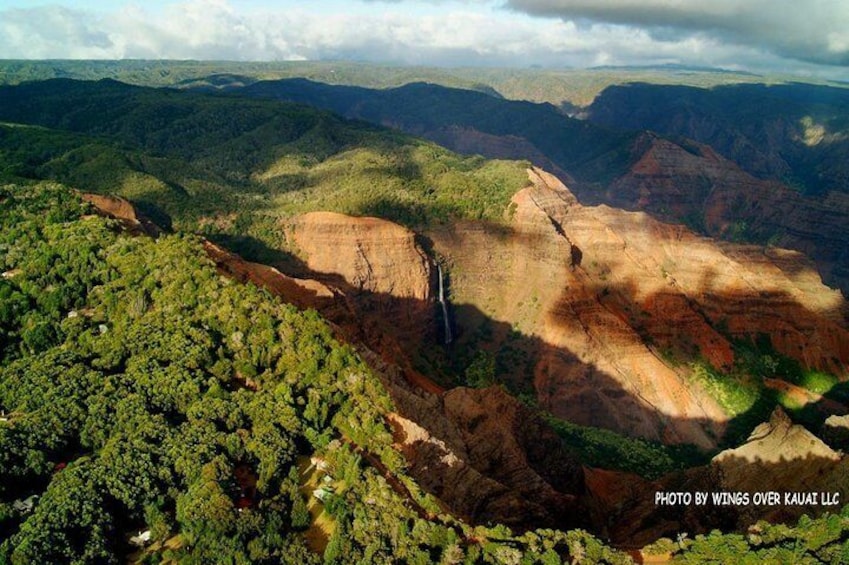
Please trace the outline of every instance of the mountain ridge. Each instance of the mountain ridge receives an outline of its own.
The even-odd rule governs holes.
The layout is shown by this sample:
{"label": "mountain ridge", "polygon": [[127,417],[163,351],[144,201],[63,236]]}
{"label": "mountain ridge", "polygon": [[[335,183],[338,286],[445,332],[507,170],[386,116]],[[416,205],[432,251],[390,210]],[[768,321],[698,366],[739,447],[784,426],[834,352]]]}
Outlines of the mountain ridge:
{"label": "mountain ridge", "polygon": [[[782,403],[795,420],[816,431],[828,414],[844,411],[849,345],[845,298],[827,286],[803,254],[779,248],[719,242],[643,213],[586,205],[557,176],[526,164],[457,157],[432,144],[300,106],[124,87],[115,83],[74,85],[61,104],[80,104],[75,113],[59,113],[44,94],[15,98],[16,93],[54,89],[54,84],[1,90],[3,117],[77,130],[0,126],[2,173],[10,178],[29,177],[29,185],[6,190],[2,207],[39,185],[36,176],[63,178],[102,194],[87,198],[124,218],[129,232],[152,229],[144,218],[149,209],[167,220],[163,231],[196,232],[187,238],[205,270],[256,282],[300,308],[315,308],[364,357],[395,407],[384,428],[343,427],[332,433],[315,422],[343,422],[346,411],[325,414],[309,394],[290,403],[310,424],[296,449],[308,456],[304,442],[321,446],[334,437],[362,458],[364,472],[383,477],[393,493],[410,501],[408,511],[446,536],[450,530],[475,547],[485,536],[533,540],[534,528],[586,526],[628,548],[689,528],[746,528],[739,514],[718,509],[703,518],[677,508],[655,514],[644,494],[668,487],[719,488],[710,467],[694,467],[687,443],[711,452],[735,445]],[[253,349],[271,322],[263,318],[248,329],[221,333],[222,351],[233,351],[237,362],[214,369],[236,396],[299,384],[302,375],[330,375],[284,333],[279,342],[299,351],[285,356],[285,373],[274,372],[275,347]],[[50,342],[53,322],[112,337],[132,327],[140,340],[148,311],[160,317],[158,287],[146,279],[103,306],[127,313],[126,325],[97,327],[84,314],[21,326],[28,343]],[[657,179],[675,167],[663,164],[664,151],[678,151],[728,171],[718,155],[692,141],[682,145],[648,134],[632,138],[648,145],[648,156],[633,172]],[[166,234],[159,243],[122,242],[160,257],[180,238]],[[14,258],[28,252],[16,242],[2,290],[17,285]],[[508,524],[522,534],[473,533],[491,521]],[[86,225],[59,222],[40,233],[47,237]],[[245,261],[227,248],[231,241],[253,252]],[[766,482],[781,466],[752,466]],[[590,469],[586,461],[613,461],[615,469]],[[337,517],[339,543],[350,515]],[[350,374],[341,385],[357,388],[362,381]],[[116,266],[133,273],[139,267],[128,259]],[[621,470],[642,470],[651,478],[639,479]],[[452,522],[451,513],[473,522],[469,527]],[[136,203],[103,197],[118,191]],[[206,335],[203,325],[179,335]],[[96,106],[115,100],[108,112],[97,113]],[[444,308],[437,301],[438,286],[444,285]],[[446,321],[454,339],[442,339]],[[186,295],[186,316],[195,299]]]}
{"label": "mountain ridge", "polygon": [[[838,131],[834,143],[825,143],[828,122],[797,125],[766,123],[777,115],[793,115],[804,123],[803,108],[819,108],[813,116],[829,112],[836,128],[846,121],[845,89],[798,85],[719,87],[714,91],[689,87],[666,87],[639,84],[606,89],[587,111],[587,119],[601,128],[567,117],[554,107],[507,100],[486,99],[482,94],[420,83],[384,90],[324,85],[299,78],[260,82],[226,91],[236,94],[294,100],[426,137],[459,152],[496,157],[523,158],[554,172],[569,183],[582,202],[597,204],[606,203],[634,210],[644,210],[665,221],[679,221],[707,235],[794,248],[814,256],[826,280],[849,293],[848,268],[840,228],[849,215],[841,190],[846,176],[840,169],[842,147]],[[659,139],[648,129],[667,135],[668,157],[651,172],[644,167]],[[724,106],[737,107],[736,99],[750,100],[750,113],[725,111]],[[807,192],[794,188],[803,177],[811,187]],[[658,112],[656,102],[666,100],[669,112]],[[771,114],[758,120],[745,117],[759,115],[765,106]],[[769,141],[764,151],[758,148],[758,140],[764,137]],[[424,107],[417,102],[424,97],[430,102]],[[717,146],[716,150],[688,138]]]}
{"label": "mountain ridge", "polygon": [[[786,435],[792,429],[807,450],[828,452],[821,465],[849,464],[816,439],[821,448],[808,446],[811,434],[792,422],[777,408],[769,422],[755,429],[743,447],[722,451],[709,465],[667,475],[651,488],[644,484],[641,496],[628,489],[612,496],[607,491],[618,482],[643,484],[641,479],[629,478],[620,473],[582,468],[565,458],[555,465],[550,460],[558,451],[552,431],[534,420],[530,413],[502,390],[495,387],[477,390],[461,387],[446,391],[422,389],[403,375],[365,350],[360,352],[373,364],[401,413],[388,415],[396,444],[411,464],[409,472],[427,490],[446,502],[455,513],[471,521],[492,519],[521,528],[528,524],[548,523],[557,527],[587,526],[584,522],[573,522],[570,514],[587,512],[598,517],[593,529],[613,538],[621,546],[638,547],[665,535],[671,535],[685,524],[698,533],[728,522],[728,514],[717,523],[715,515],[708,512],[707,519],[694,517],[669,517],[670,510],[658,509],[646,492],[652,489],[667,489],[683,480],[690,490],[756,492],[768,485],[776,489],[773,477],[780,471],[762,469],[753,476],[751,467],[778,456],[776,449],[762,446],[764,438]],[[523,462],[522,450],[541,449],[538,444],[547,433],[549,447],[541,470],[558,471],[541,482]],[[207,245],[207,250],[225,273],[244,272],[240,258]],[[260,283],[288,302],[300,303],[298,292],[253,276],[262,266],[249,266],[248,278]],[[735,513],[738,529],[777,511],[749,509]],[[137,221],[129,205],[114,206],[115,201],[106,201],[105,213]],[[555,179],[540,170],[532,173],[534,191],[546,190]],[[796,447],[782,439],[780,452],[807,469],[812,463],[803,463]],[[783,490],[804,490],[799,473],[786,473]],[[780,509],[772,518],[784,522],[798,516],[801,510]],[[490,468],[493,449],[502,453],[502,465],[516,465],[508,468]],[[849,496],[849,485],[832,480],[828,484]],[[496,481],[476,471],[482,467],[502,477]],[[805,489],[821,483],[807,471]],[[507,419],[513,432],[498,431],[508,413],[515,414]],[[319,302],[307,302],[302,305],[319,307],[323,312],[333,312]],[[497,424],[482,425],[495,414],[500,415]],[[524,435],[524,447],[509,446]],[[561,513],[554,517],[544,508],[558,508]],[[829,476],[845,476],[841,470],[833,470]],[[823,511],[815,506],[805,508],[804,512]],[[314,284],[308,280],[298,279],[297,285]],[[342,330],[342,336],[353,337],[349,330]],[[558,487],[553,490],[548,480],[554,480]],[[493,401],[499,408],[484,408]],[[441,467],[433,463],[440,460],[448,463]],[[487,453],[481,460],[475,450]],[[326,294],[339,298],[336,291]],[[494,433],[498,439],[485,439]],[[278,278],[287,277],[275,271]],[[341,319],[331,313],[330,319]],[[334,217],[336,223],[345,219]]]}

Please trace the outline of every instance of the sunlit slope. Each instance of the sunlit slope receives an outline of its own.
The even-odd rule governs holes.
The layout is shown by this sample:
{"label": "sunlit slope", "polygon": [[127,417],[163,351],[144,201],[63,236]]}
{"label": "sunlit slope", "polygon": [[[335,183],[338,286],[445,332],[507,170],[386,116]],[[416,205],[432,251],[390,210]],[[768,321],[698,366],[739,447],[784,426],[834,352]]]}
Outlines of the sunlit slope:
{"label": "sunlit slope", "polygon": [[[115,191],[139,203],[153,214],[165,215],[176,227],[227,229],[238,223],[242,231],[249,231],[261,216],[285,215],[324,208],[354,214],[377,214],[409,225],[460,217],[499,220],[511,195],[526,183],[525,164],[460,157],[436,145],[299,105],[133,87],[112,81],[93,83],[59,80],[0,88],[0,120],[8,124],[2,127],[2,170],[6,176],[28,178],[55,178],[85,190]],[[38,126],[24,129],[11,124]]]}

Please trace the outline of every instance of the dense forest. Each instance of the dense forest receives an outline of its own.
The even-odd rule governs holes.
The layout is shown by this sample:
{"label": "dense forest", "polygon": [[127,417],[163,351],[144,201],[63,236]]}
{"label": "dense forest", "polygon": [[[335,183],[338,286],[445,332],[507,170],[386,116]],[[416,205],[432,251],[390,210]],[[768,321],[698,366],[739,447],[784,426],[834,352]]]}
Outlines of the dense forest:
{"label": "dense forest", "polygon": [[[503,228],[511,195],[527,183],[526,163],[459,156],[429,142],[296,104],[140,88],[111,81],[87,83],[63,80],[0,89],[0,184],[0,250],[0,564],[61,563],[630,563],[633,556],[582,530],[513,530],[498,524],[469,525],[413,481],[386,421],[394,406],[375,369],[315,311],[300,311],[264,290],[226,278],[204,252],[203,236],[259,262],[282,264],[295,252],[282,241],[277,221],[310,210],[328,210],[387,218],[412,228],[466,220]],[[642,551],[684,563],[849,563],[849,505],[839,512],[789,525],[755,524],[747,533],[695,535],[660,540]],[[639,472],[652,479],[692,463],[694,452],[549,418],[565,447],[584,464]],[[132,235],[84,202],[68,187],[125,196],[166,230],[159,238]],[[750,416],[733,439],[742,439],[777,404],[771,396],[761,412],[749,410],[760,396],[702,364],[693,376],[716,388],[730,414],[745,412]],[[469,349],[470,362],[454,369],[455,385],[500,386],[492,376],[497,358]],[[787,361],[770,351],[740,347],[738,359],[748,373],[764,373],[756,363]],[[813,390],[812,374],[833,388],[835,379],[793,367],[794,382]]]}
{"label": "dense forest", "polygon": [[[155,239],[125,235],[115,221],[98,216],[65,187],[43,184],[5,186],[0,193],[1,326],[0,428],[0,563],[115,563],[127,560],[149,563],[559,563],[564,561],[625,564],[631,558],[607,547],[585,532],[541,530],[515,534],[502,526],[472,527],[446,514],[404,474],[404,459],[395,450],[383,417],[393,408],[378,379],[350,347],[335,341],[330,328],[313,312],[300,312],[252,286],[238,284],[219,275],[195,236],[167,235]],[[773,559],[785,562],[843,562],[849,554],[849,512],[802,521],[797,528],[760,524],[757,535],[713,535],[656,544],[657,552],[674,552],[682,563]],[[137,547],[130,541],[142,533],[149,537]]]}
{"label": "dense forest", "polygon": [[0,151],[0,180],[52,179],[84,190],[125,196],[161,225],[216,238],[249,257],[269,263],[283,243],[273,227],[274,219],[315,210],[331,210],[349,214],[378,216],[411,226],[445,222],[454,217],[501,222],[511,195],[526,183],[525,163],[459,156],[435,144],[301,105],[133,87],[113,81],[87,82],[58,80],[0,88]]}
{"label": "dense forest", "polygon": [[[153,543],[134,558],[141,562],[219,563],[484,562],[553,562],[577,548],[596,561],[623,562],[626,558],[582,532],[538,532],[516,537],[503,527],[471,528],[446,515],[404,475],[404,460],[391,446],[392,439],[382,419],[392,405],[376,378],[349,346],[341,345],[314,312],[299,312],[254,287],[220,277],[196,238],[176,235],[153,239],[123,235],[116,222],[96,216],[68,190],[55,185],[5,186],[0,194],[2,269],[0,284],[3,368],[0,372],[0,455],[0,534],[3,538],[0,563],[117,563],[134,550],[128,539],[147,530]],[[318,473],[328,495],[318,504],[308,483]]]}

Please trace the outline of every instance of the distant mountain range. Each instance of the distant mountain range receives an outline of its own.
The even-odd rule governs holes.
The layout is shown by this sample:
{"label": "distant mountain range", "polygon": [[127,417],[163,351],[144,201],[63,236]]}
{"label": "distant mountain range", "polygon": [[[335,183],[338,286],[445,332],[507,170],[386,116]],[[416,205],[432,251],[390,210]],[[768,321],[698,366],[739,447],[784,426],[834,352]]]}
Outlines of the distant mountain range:
{"label": "distant mountain range", "polygon": [[[638,85],[608,89],[576,120],[559,107],[420,82],[387,89],[335,86],[305,80],[261,81],[225,71],[165,89],[64,78],[0,86],[0,558],[18,563],[176,559],[314,563],[387,562],[553,563],[585,559],[605,564],[673,557],[693,561],[838,560],[849,536],[849,523],[823,504],[682,507],[657,504],[656,492],[823,491],[849,497],[844,416],[849,410],[849,305],[837,286],[847,287],[849,195],[844,180],[845,91],[801,85],[693,89]],[[151,545],[137,551],[126,541],[149,530]]]}
{"label": "distant mountain range", "polygon": [[734,240],[785,246],[805,252],[815,260],[826,280],[849,293],[849,260],[846,224],[849,220],[849,171],[845,155],[849,153],[849,90],[810,85],[741,85],[704,89],[680,86],[634,85],[609,88],[583,113],[585,120],[570,118],[554,106],[496,98],[477,92],[421,83],[380,90],[321,84],[300,78],[229,86],[220,82],[214,89],[238,95],[294,101],[328,109],[345,116],[392,127],[432,140],[461,153],[529,160],[563,178],[583,202],[609,204],[651,213],[662,220],[682,222],[702,233]]}

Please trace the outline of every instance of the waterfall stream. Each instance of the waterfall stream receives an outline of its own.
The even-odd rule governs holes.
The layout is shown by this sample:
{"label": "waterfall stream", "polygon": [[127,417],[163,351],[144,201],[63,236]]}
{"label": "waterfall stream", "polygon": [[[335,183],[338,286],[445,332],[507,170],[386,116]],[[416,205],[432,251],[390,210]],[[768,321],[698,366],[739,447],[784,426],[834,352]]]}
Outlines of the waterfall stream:
{"label": "waterfall stream", "polygon": [[439,290],[438,299],[441,306],[443,317],[445,339],[444,337],[444,342],[446,345],[450,344],[452,340],[452,336],[446,301],[445,300],[443,274],[441,266],[438,262],[437,264],[439,283]]}

